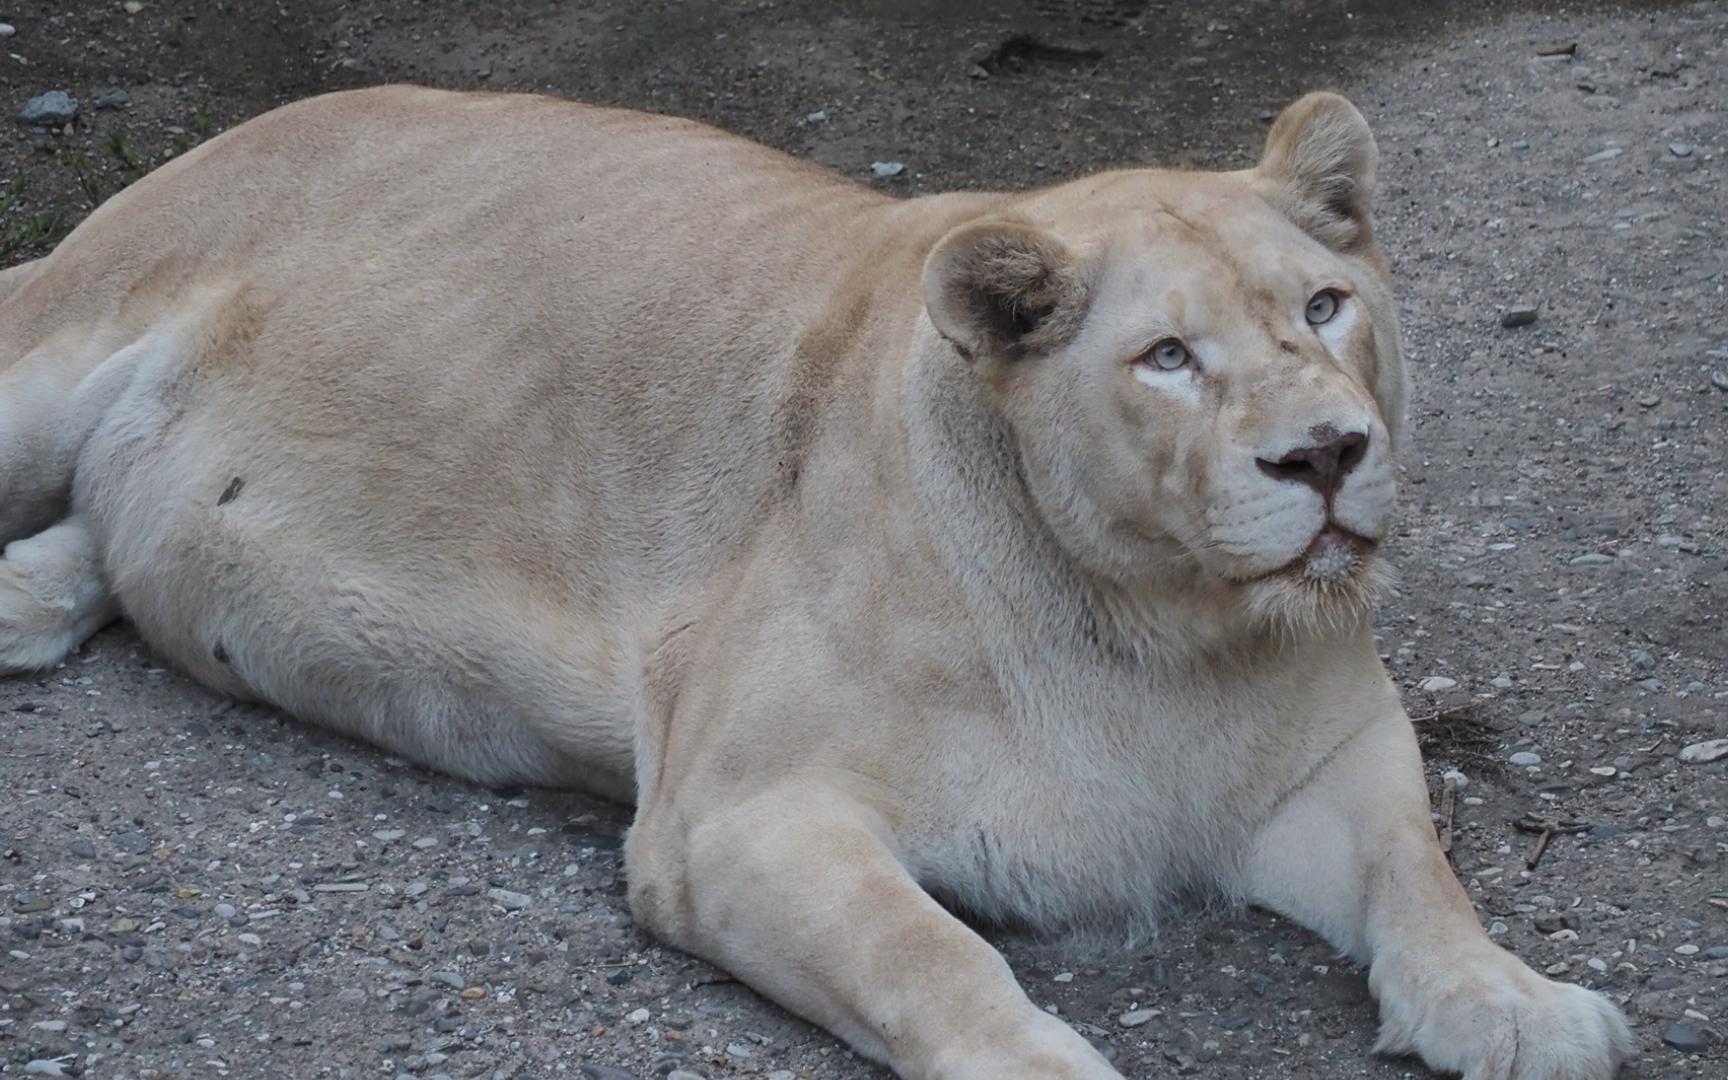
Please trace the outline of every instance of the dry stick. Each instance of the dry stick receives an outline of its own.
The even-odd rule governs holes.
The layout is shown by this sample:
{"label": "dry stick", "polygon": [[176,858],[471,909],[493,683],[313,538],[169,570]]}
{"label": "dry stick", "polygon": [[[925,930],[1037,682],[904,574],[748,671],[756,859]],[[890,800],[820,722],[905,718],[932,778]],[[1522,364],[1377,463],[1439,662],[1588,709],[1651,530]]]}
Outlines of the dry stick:
{"label": "dry stick", "polygon": [[1457,785],[1456,779],[1450,777],[1445,780],[1441,797],[1439,831],[1439,845],[1443,853],[1450,859],[1454,840],[1453,826]]}
{"label": "dry stick", "polygon": [[1555,833],[1553,829],[1543,829],[1533,849],[1526,860],[1527,868],[1533,870],[1537,867],[1546,851]]}

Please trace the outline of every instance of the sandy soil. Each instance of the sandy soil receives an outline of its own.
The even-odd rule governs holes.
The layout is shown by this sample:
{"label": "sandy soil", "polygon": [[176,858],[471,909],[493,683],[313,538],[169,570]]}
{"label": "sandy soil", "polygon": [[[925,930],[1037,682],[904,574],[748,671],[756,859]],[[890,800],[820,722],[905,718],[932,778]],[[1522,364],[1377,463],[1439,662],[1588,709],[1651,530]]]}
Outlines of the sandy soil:
{"label": "sandy soil", "polygon": [[[1728,1076],[1728,761],[1686,763],[1682,748],[1728,734],[1728,480],[1728,318],[1723,173],[1728,134],[1728,7],[1242,1],[1209,5],[1096,0],[678,3],[410,0],[185,2],[0,3],[0,98],[11,113],[44,90],[69,90],[84,106],[69,132],[0,131],[0,251],[8,264],[32,256],[143,169],[274,104],[325,89],[391,80],[526,89],[697,116],[898,192],[1035,184],[1114,164],[1156,161],[1227,167],[1252,161],[1270,111],[1315,85],[1344,89],[1372,120],[1384,151],[1381,227],[1401,282],[1417,395],[1399,555],[1405,586],[1380,617],[1382,648],[1426,736],[1437,803],[1444,771],[1460,769],[1454,859],[1497,937],[1536,966],[1608,992],[1631,1013],[1643,1049],[1633,1076]],[[884,1074],[703,964],[660,948],[633,928],[622,904],[621,809],[567,794],[480,791],[250,707],[232,707],[158,665],[127,629],[113,627],[57,672],[0,685],[0,1075],[46,1060],[93,1078],[666,1076],[876,1077]],[[1097,1039],[1128,1076],[1379,1078],[1426,1075],[1413,1063],[1370,1059],[1374,1016],[1362,973],[1289,924],[1254,914],[1176,916],[1163,939],[1108,954],[997,935],[1032,995]],[[1570,823],[1531,870],[1532,822]],[[1504,310],[1538,304],[1533,325],[1502,328]],[[903,162],[900,176],[873,179],[872,162]],[[94,108],[114,88],[129,93],[125,108]],[[1158,1015],[1130,1028],[1119,1017],[1142,1007]]]}

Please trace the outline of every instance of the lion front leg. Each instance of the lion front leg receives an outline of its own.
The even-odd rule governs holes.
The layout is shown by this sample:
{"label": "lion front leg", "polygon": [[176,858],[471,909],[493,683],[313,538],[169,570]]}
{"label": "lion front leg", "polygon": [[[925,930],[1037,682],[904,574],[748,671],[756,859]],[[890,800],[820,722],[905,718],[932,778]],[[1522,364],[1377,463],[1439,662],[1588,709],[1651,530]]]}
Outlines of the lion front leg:
{"label": "lion front leg", "polygon": [[675,944],[720,965],[761,993],[836,1033],[862,1054],[887,1064],[906,1080],[1119,1080],[1120,1075],[1074,1029],[1030,1003],[999,953],[923,891],[895,856],[890,829],[881,815],[834,783],[792,782],[733,805],[647,807],[627,846],[632,910],[639,921]]}
{"label": "lion front leg", "polygon": [[1415,736],[1406,717],[1396,715],[1362,728],[1285,801],[1257,839],[1247,882],[1254,901],[1304,923],[1369,967],[1369,984],[1379,1003],[1383,1022],[1377,1052],[1415,1053],[1434,1069],[1462,1074],[1468,1080],[1609,1080],[1631,1051],[1631,1035],[1619,1011],[1600,994],[1543,978],[1487,937],[1435,839]]}

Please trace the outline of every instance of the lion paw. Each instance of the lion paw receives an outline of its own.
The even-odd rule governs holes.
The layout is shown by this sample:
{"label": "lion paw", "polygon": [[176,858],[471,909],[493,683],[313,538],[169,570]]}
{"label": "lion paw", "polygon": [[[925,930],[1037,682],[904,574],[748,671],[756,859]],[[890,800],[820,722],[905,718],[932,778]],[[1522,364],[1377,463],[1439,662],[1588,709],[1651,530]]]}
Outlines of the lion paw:
{"label": "lion paw", "polygon": [[1465,1080],[1610,1080],[1633,1051],[1633,1039],[1621,1012],[1603,996],[1581,987],[1554,982],[1539,976],[1507,953],[1483,958],[1459,974],[1456,966],[1436,960],[1425,976],[1372,978],[1382,1011],[1382,1027],[1376,1053],[1415,1053],[1436,1070],[1462,1074]]}

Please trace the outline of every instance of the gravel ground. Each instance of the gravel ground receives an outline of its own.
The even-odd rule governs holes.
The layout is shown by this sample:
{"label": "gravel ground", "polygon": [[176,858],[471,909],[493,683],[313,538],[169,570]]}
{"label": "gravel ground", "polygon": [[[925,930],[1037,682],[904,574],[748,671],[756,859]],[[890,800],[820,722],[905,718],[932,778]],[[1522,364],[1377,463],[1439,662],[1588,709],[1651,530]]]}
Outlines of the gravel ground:
{"label": "gravel ground", "polygon": [[[323,89],[392,80],[526,89],[698,116],[898,192],[1035,184],[1126,161],[1235,166],[1253,161],[1269,111],[1315,85],[1344,89],[1371,119],[1383,147],[1382,231],[1401,283],[1416,391],[1397,598],[1379,617],[1383,650],[1425,737],[1438,809],[1453,770],[1453,856],[1492,933],[1538,968],[1603,990],[1627,1007],[1642,1046],[1635,1077],[1728,1076],[1728,756],[1702,761],[1728,732],[1727,236],[1728,12],[1720,3],[1653,6],[1250,2],[1188,6],[1132,0],[834,5],[808,0],[738,4],[423,0],[77,3],[61,14],[1,3],[0,96],[9,111],[54,88],[81,100],[69,131],[5,124],[0,246],[7,264],[32,256],[143,169],[273,104]],[[0,683],[0,1072],[126,1078],[251,1077],[879,1077],[885,1075],[702,963],[655,946],[627,919],[619,851],[626,810],[569,794],[478,790],[252,707],[227,704],[158,664],[128,629],[112,627],[56,672]],[[1161,940],[1116,950],[996,935],[1033,997],[1098,1039],[1128,1076],[1383,1078],[1427,1075],[1411,1062],[1370,1059],[1374,1015],[1361,972],[1291,925],[1258,913],[1175,916]]]}

